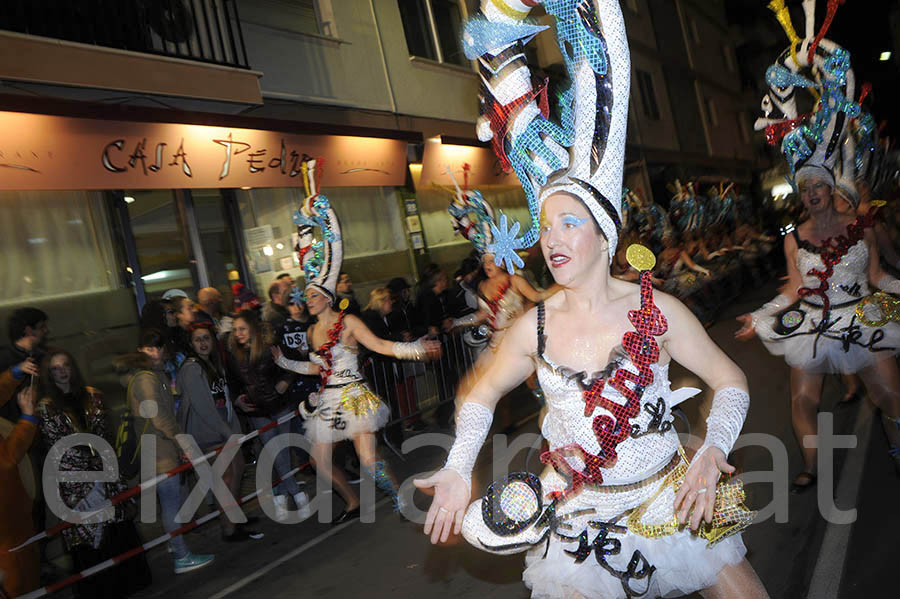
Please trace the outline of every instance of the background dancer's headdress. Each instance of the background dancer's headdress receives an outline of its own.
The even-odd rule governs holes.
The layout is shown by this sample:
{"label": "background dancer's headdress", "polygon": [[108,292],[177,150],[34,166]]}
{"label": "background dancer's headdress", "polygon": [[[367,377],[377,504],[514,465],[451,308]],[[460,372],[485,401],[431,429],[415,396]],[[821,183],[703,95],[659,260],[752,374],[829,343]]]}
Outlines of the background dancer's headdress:
{"label": "background dancer's headdress", "polygon": [[496,226],[493,210],[478,190],[468,190],[468,178],[469,164],[463,164],[464,182],[462,189],[448,167],[447,172],[453,182],[455,188],[454,197],[448,209],[456,232],[471,242],[480,255],[488,252],[488,247],[493,241],[491,228]]}
{"label": "background dancer's headdress", "polygon": [[[829,0],[825,19],[819,31],[815,32],[815,0],[804,0],[803,5],[806,23],[805,36],[802,40],[794,29],[789,12],[783,0],[772,0],[768,5],[786,32],[791,45],[765,73],[770,90],[761,103],[766,118],[757,119],[756,130],[765,130],[770,144],[776,145],[779,141],[790,171],[788,179],[794,188],[805,178],[814,177],[821,179],[836,187],[837,181],[835,170],[849,131],[849,122],[860,115],[859,103],[855,102],[855,77],[850,65],[850,53],[824,37],[834,18],[838,7],[844,0]],[[798,115],[795,93],[797,88],[809,89],[818,99],[813,114]],[[852,174],[845,172],[841,187],[856,194]],[[847,147],[845,152],[855,158],[855,149]]]}
{"label": "background dancer's headdress", "polygon": [[[327,295],[333,303],[336,296],[336,287],[341,269],[343,252],[340,225],[338,219],[327,198],[319,193],[319,184],[322,173],[322,159],[305,158],[301,163],[301,175],[303,179],[306,196],[299,210],[294,212],[293,221],[298,227],[299,244],[296,248],[306,277],[306,290],[313,286]],[[323,238],[316,240],[314,236],[314,228],[321,228]]]}
{"label": "background dancer's headdress", "polygon": [[[467,22],[463,38],[467,58],[478,59],[481,78],[481,115],[477,129],[479,140],[491,141],[503,167],[512,169],[520,179],[530,206],[531,228],[518,238],[519,222],[507,229],[504,217],[492,231],[494,239],[490,249],[499,264],[524,266],[514,250],[531,246],[539,239],[541,203],[553,192],[565,191],[582,199],[608,240],[610,261],[614,255],[621,228],[622,182],[630,84],[630,55],[619,0],[482,0],[481,12]],[[560,123],[551,121],[545,81],[534,86],[522,46],[546,27],[525,22],[531,7],[540,3],[555,20],[557,38],[571,82],[559,96]]]}

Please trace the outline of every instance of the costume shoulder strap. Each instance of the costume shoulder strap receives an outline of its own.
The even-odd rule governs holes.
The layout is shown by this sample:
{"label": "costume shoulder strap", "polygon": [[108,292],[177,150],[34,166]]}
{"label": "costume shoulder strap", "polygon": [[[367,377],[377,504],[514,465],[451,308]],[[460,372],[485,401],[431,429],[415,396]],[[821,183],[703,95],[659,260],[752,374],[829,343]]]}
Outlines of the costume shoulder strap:
{"label": "costume shoulder strap", "polygon": [[536,304],[537,310],[537,352],[538,356],[543,356],[545,345],[545,323],[546,313],[544,301],[541,301]]}

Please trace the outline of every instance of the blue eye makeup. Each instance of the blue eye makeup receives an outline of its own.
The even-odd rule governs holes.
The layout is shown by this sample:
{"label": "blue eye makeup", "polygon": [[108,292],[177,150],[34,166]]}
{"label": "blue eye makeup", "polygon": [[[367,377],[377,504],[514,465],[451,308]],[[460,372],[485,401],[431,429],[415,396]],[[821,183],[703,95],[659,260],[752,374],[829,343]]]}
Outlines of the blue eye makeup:
{"label": "blue eye makeup", "polygon": [[581,218],[571,215],[565,215],[562,220],[563,225],[568,226],[579,227],[589,220],[586,218]]}

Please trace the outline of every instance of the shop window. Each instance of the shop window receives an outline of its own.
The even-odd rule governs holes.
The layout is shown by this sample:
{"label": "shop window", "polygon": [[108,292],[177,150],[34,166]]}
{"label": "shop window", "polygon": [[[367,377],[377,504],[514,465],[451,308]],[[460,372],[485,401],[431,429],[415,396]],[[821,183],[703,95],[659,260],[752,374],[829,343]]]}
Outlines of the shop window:
{"label": "shop window", "polygon": [[746,113],[742,111],[736,113],[738,125],[742,141],[744,144],[750,143],[750,131],[748,123],[748,119]]}
{"label": "shop window", "polygon": [[[324,188],[321,193],[328,198],[340,221],[342,232],[345,270],[350,270],[357,286],[368,281],[385,281],[394,276],[409,276],[410,267],[406,253],[408,247],[396,189],[377,187]],[[262,188],[237,191],[248,255],[248,265],[255,287],[262,296],[270,283],[278,274],[288,272],[296,279],[302,279],[302,270],[294,250],[296,227],[292,221],[292,215],[303,200],[303,190],[299,188]],[[367,264],[379,264],[379,273],[367,267],[366,272],[355,271],[353,266],[356,262]],[[381,267],[385,273],[392,272],[391,276],[383,276]]]}
{"label": "shop window", "polygon": [[0,246],[5,263],[0,290],[0,306],[25,302],[29,300],[58,298],[93,292],[108,291],[117,288],[119,275],[111,240],[108,217],[101,193],[78,191],[35,192],[0,192]]}
{"label": "shop window", "polygon": [[191,269],[193,256],[185,221],[185,216],[172,190],[125,190],[124,195],[127,206],[143,282],[148,299],[159,299],[166,290],[175,288],[183,290],[193,297],[198,289]]}
{"label": "shop window", "polygon": [[660,114],[655,92],[652,76],[649,72],[638,69],[636,69],[636,73],[643,111],[644,115],[651,120],[660,120]]}
{"label": "shop window", "polygon": [[449,64],[464,66],[468,64],[460,43],[464,13],[464,9],[458,0],[397,0],[408,49],[410,55]]}

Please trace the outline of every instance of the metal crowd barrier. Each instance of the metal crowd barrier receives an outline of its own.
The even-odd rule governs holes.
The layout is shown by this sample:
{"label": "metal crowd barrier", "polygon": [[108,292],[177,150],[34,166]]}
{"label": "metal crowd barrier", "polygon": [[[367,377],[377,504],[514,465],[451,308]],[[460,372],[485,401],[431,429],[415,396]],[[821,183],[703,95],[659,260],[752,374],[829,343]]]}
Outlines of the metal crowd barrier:
{"label": "metal crowd barrier", "polygon": [[402,361],[378,355],[369,355],[361,361],[362,372],[372,389],[391,409],[391,419],[386,426],[386,430],[396,425],[417,422],[425,412],[437,409],[447,410],[452,415],[452,407],[459,384],[472,370],[481,348],[475,348],[465,342],[463,331],[440,335],[442,354],[440,359],[427,362]]}

